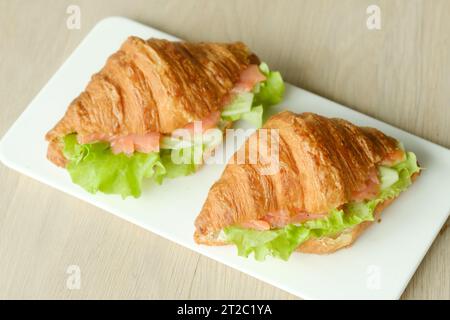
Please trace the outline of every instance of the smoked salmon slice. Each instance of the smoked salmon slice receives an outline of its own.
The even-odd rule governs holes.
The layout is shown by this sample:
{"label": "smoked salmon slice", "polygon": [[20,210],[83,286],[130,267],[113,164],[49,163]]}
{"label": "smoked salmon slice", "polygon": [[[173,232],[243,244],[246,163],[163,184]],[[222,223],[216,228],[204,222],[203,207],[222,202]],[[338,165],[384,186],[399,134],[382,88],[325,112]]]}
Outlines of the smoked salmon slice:
{"label": "smoked salmon slice", "polygon": [[172,134],[174,136],[183,136],[186,132],[187,130],[189,134],[197,133],[194,131],[197,130],[201,133],[205,132],[207,130],[218,127],[217,126],[219,121],[220,121],[221,113],[218,111],[212,113],[207,117],[201,121],[193,122],[190,123],[184,127],[185,128],[175,130]]}
{"label": "smoked salmon slice", "polygon": [[375,169],[371,170],[368,178],[362,188],[356,191],[352,194],[351,200],[357,202],[371,199],[375,197],[379,194],[380,190],[380,181],[379,179],[377,170],[374,168]]}
{"label": "smoked salmon slice", "polygon": [[248,92],[252,90],[253,90],[254,86],[258,83],[266,80],[266,78],[262,72],[260,71],[259,66],[252,64],[246,69],[241,73],[240,78],[238,82],[232,90],[232,92],[238,93],[241,92]]}
{"label": "smoked salmon slice", "polygon": [[159,143],[160,135],[157,133],[147,133],[149,134],[140,135],[134,134],[121,137],[114,138],[110,140],[112,152],[115,154],[123,153],[129,155],[133,154],[135,152],[147,153],[159,151]]}
{"label": "smoked salmon slice", "polygon": [[392,166],[404,160],[406,155],[405,154],[404,150],[400,149],[398,149],[388,154],[382,162],[382,165],[388,166]]}
{"label": "smoked salmon slice", "polygon": [[277,212],[270,213],[258,220],[250,220],[241,224],[242,227],[262,231],[269,230],[272,228],[281,228],[287,225],[297,223],[301,223],[310,220],[318,219],[326,217],[328,213],[320,214],[313,214],[302,212],[300,212],[294,216],[291,217],[286,210],[281,210]]}

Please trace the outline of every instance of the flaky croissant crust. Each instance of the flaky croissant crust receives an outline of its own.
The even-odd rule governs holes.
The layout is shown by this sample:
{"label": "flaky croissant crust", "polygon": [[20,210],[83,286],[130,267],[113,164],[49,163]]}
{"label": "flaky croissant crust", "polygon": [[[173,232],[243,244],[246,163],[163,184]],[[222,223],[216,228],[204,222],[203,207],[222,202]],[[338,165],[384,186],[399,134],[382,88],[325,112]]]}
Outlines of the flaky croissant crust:
{"label": "flaky croissant crust", "polygon": [[[350,201],[353,192],[360,190],[366,183],[369,172],[375,170],[377,166],[386,156],[400,148],[396,140],[373,128],[359,127],[341,119],[332,119],[311,113],[296,114],[286,111],[271,117],[263,127],[269,130],[278,130],[279,138],[279,171],[272,175],[260,175],[261,169],[264,165],[260,163],[252,164],[238,164],[235,157],[230,161],[219,180],[212,186],[202,210],[196,220],[197,236],[211,234],[231,225],[239,224],[246,221],[260,219],[268,213],[286,210],[292,217],[300,212],[315,213],[325,213]],[[249,150],[249,139],[244,146]]]}
{"label": "flaky croissant crust", "polygon": [[68,134],[76,133],[82,136],[97,134],[116,136],[154,132],[167,134],[195,120],[201,120],[223,107],[223,101],[238,80],[241,74],[250,64],[259,62],[258,58],[241,42],[228,44],[173,42],[165,40],[153,39],[145,41],[137,37],[129,37],[122,45],[120,49],[110,57],[102,70],[93,76],[86,88],[69,106],[65,115],[45,137],[49,142],[49,158],[57,163],[60,154],[58,140]]}

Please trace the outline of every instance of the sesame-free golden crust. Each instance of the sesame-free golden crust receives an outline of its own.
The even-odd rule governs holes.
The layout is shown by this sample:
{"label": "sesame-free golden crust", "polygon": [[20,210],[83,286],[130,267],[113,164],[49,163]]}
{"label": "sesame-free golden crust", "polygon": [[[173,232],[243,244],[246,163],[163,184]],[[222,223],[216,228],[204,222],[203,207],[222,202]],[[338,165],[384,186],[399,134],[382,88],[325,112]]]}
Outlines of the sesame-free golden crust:
{"label": "sesame-free golden crust", "polygon": [[[388,155],[398,150],[398,141],[385,135],[376,129],[356,126],[345,120],[328,118],[312,113],[295,114],[287,111],[271,117],[263,127],[269,131],[277,130],[279,137],[279,169],[274,175],[260,175],[261,170],[267,167],[262,161],[252,165],[249,160],[242,164],[236,163],[237,156],[242,150],[235,155],[225,169],[220,179],[212,186],[202,209],[195,222],[197,239],[216,232],[230,225],[237,225],[250,220],[258,220],[270,212],[287,211],[291,217],[301,212],[316,214],[325,213],[350,201],[353,193],[362,188],[367,181],[369,172],[375,170],[378,164]],[[254,147],[248,139],[244,146],[248,150]],[[271,144],[269,144],[267,154],[270,154]],[[261,129],[255,135],[262,136]],[[245,158],[248,160],[248,151]]]}
{"label": "sesame-free golden crust", "polygon": [[137,37],[129,37],[122,45],[120,49],[110,57],[101,71],[93,75],[85,90],[70,104],[63,118],[47,133],[46,138],[50,143],[48,154],[50,160],[59,165],[64,164],[56,141],[68,134],[75,133],[84,136],[99,134],[111,136],[156,132],[167,134],[195,120],[201,120],[223,107],[223,101],[239,79],[241,74],[250,64],[259,62],[257,57],[241,42],[228,44],[175,42],[157,39],[143,40]]}

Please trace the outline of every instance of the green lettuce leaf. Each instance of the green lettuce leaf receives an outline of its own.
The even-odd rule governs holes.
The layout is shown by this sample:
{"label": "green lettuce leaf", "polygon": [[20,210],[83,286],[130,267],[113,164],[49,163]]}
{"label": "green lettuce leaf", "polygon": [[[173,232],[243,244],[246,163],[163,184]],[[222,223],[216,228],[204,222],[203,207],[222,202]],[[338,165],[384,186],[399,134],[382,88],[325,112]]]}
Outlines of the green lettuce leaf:
{"label": "green lettuce leaf", "polygon": [[[195,153],[193,147],[183,148],[184,149],[175,150],[163,149],[160,151],[161,155],[161,160],[163,165],[166,169],[166,173],[164,178],[169,178],[171,179],[183,176],[187,176],[192,174],[196,172],[199,163],[194,161]],[[177,158],[173,158],[172,155],[173,152],[177,152]],[[178,159],[179,156],[180,161],[174,161],[174,159]]]}
{"label": "green lettuce leaf", "polygon": [[276,71],[270,71],[266,63],[262,63],[259,68],[266,77],[266,80],[256,86],[254,90],[255,95],[254,100],[254,105],[258,105],[269,106],[277,104],[282,101],[284,94],[285,90],[285,86],[282,78],[280,73]]}
{"label": "green lettuce leaf", "polygon": [[244,92],[238,94],[234,99],[231,104],[225,107],[221,114],[222,119],[230,121],[235,121],[239,120],[242,116],[244,114],[251,111],[254,95],[253,93],[249,92]]}
{"label": "green lettuce leaf", "polygon": [[217,147],[222,142],[223,134],[221,130],[208,130],[208,131],[199,136],[195,136],[190,139],[179,137],[162,138],[162,141],[160,154],[162,163],[166,170],[165,178],[176,178],[182,176],[186,176],[194,173],[203,162],[203,156],[205,151],[209,151]]}
{"label": "green lettuce leaf", "polygon": [[266,76],[266,80],[257,84],[252,92],[246,92],[238,94],[234,100],[227,106],[223,109],[221,116],[223,120],[230,121],[236,121],[241,119],[248,122],[258,128],[262,126],[264,109],[280,102],[284,96],[285,86],[281,74],[277,72],[270,71],[266,63],[261,63],[260,68],[261,72]]}
{"label": "green lettuce leaf", "polygon": [[75,134],[68,135],[63,139],[64,145],[63,153],[69,161],[67,168],[71,176],[72,181],[92,193],[101,192],[109,194],[119,194],[124,198],[130,196],[137,197],[141,196],[141,189],[144,178],[151,179],[160,185],[166,177],[170,179],[193,174],[202,162],[203,153],[214,148],[221,143],[223,135],[219,130],[204,133],[201,141],[194,137],[192,141],[184,140],[174,137],[163,137],[160,151],[147,154],[141,153],[135,153],[130,156],[123,154],[113,154],[108,143],[79,144]]}
{"label": "green lettuce leaf", "polygon": [[158,152],[148,153],[150,154],[136,153],[131,156],[120,154],[116,155],[112,153],[109,144],[104,143],[82,144],[78,144],[75,133],[64,137],[64,148],[63,152],[65,156],[69,161],[67,167],[73,182],[79,185],[89,192],[94,193],[99,191],[108,194],[119,194],[124,198],[128,196],[139,197],[141,194],[142,183],[144,178],[152,178],[157,182],[161,182],[166,170],[162,163]]}
{"label": "green lettuce leaf", "polygon": [[[412,180],[411,178],[414,174],[419,172],[420,168],[417,163],[417,159],[414,153],[407,151],[405,160],[390,168],[397,171],[399,178],[396,182],[387,188],[381,190],[381,194],[379,195],[379,199],[383,201],[397,197],[400,193],[408,188],[412,184]],[[381,176],[381,180],[383,181],[383,176]]]}
{"label": "green lettuce leaf", "polygon": [[[256,260],[261,261],[265,259],[268,255],[285,260],[287,260],[292,253],[300,244],[309,239],[314,238],[326,237],[336,235],[365,221],[373,221],[376,206],[383,201],[397,196],[411,185],[411,176],[420,171],[417,162],[416,156],[412,153],[408,152],[404,161],[390,168],[396,171],[399,179],[393,182],[392,176],[392,172],[382,169],[379,172],[381,181],[390,179],[390,184],[382,189],[378,197],[372,200],[361,202],[352,202],[344,206],[343,210],[333,209],[326,218],[307,221],[301,224],[291,224],[282,228],[265,231],[247,229],[237,226],[228,227],[223,230],[226,237],[227,241],[236,245],[240,256],[248,257],[253,252]],[[384,175],[390,175],[390,177],[384,177]]]}
{"label": "green lettuce leaf", "polygon": [[249,229],[245,229],[240,227],[231,227],[224,229],[224,231],[228,241],[234,243],[237,247],[239,255],[247,257],[253,252],[256,260],[260,261],[264,260],[267,255],[271,255],[275,257],[287,260],[298,244],[308,239],[310,230],[303,226],[289,225],[282,229],[263,231]]}
{"label": "green lettuce leaf", "polygon": [[241,119],[249,123],[255,127],[255,128],[259,128],[262,127],[263,117],[263,112],[264,110],[262,105],[260,105],[252,108],[249,112],[242,114]]}

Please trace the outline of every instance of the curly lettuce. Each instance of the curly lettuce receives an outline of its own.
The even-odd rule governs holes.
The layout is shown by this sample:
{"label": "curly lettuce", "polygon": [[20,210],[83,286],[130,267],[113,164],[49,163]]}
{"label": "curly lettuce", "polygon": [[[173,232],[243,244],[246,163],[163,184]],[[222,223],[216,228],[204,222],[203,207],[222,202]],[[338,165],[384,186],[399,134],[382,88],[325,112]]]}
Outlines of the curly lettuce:
{"label": "curly lettuce", "polygon": [[380,181],[382,181],[381,190],[378,197],[369,201],[359,202],[352,202],[348,204],[342,209],[333,209],[325,218],[307,221],[301,224],[289,224],[283,228],[264,231],[253,230],[235,226],[228,227],[223,230],[227,241],[236,245],[239,256],[248,257],[252,252],[256,260],[263,261],[268,255],[285,260],[287,260],[295,249],[304,242],[312,238],[316,238],[334,236],[363,222],[368,221],[373,221],[375,209],[378,204],[386,200],[394,198],[407,189],[412,183],[411,177],[420,170],[417,164],[416,156],[411,152],[407,152],[405,160],[390,168],[382,167],[379,168]]}
{"label": "curly lettuce", "polygon": [[257,84],[253,90],[254,95],[255,93],[254,101],[254,105],[272,106],[281,102],[283,98],[285,90],[285,86],[280,72],[276,71],[271,71],[266,63],[262,63],[259,67],[262,72],[266,78],[266,80],[262,82]]}
{"label": "curly lettuce", "polygon": [[[136,152],[131,155],[119,154],[113,154],[108,143],[79,144],[75,134],[65,136],[64,141],[63,155],[70,161],[66,168],[71,176],[72,182],[79,185],[91,193],[102,192],[106,194],[117,194],[125,198],[129,196],[138,197],[142,194],[142,186],[144,179],[150,179],[160,185],[166,177],[170,179],[193,174],[197,169],[204,151],[218,141],[211,141],[205,140],[205,144],[194,147],[194,144],[180,144],[179,140],[177,146],[174,142],[173,149],[161,149],[160,152],[142,153]],[[177,157],[173,157],[176,148]]]}
{"label": "curly lettuce", "polygon": [[142,183],[144,178],[153,179],[157,182],[161,182],[163,177],[166,173],[166,169],[162,163],[158,152],[154,152],[146,154],[142,153],[135,153],[130,156],[123,154],[113,154],[109,145],[105,143],[79,144],[74,133],[63,138],[64,146],[63,152],[65,156],[69,161],[67,168],[73,182],[79,185],[89,192],[94,193],[99,191],[108,194],[119,194],[124,198],[128,196],[139,197],[141,194]]}

